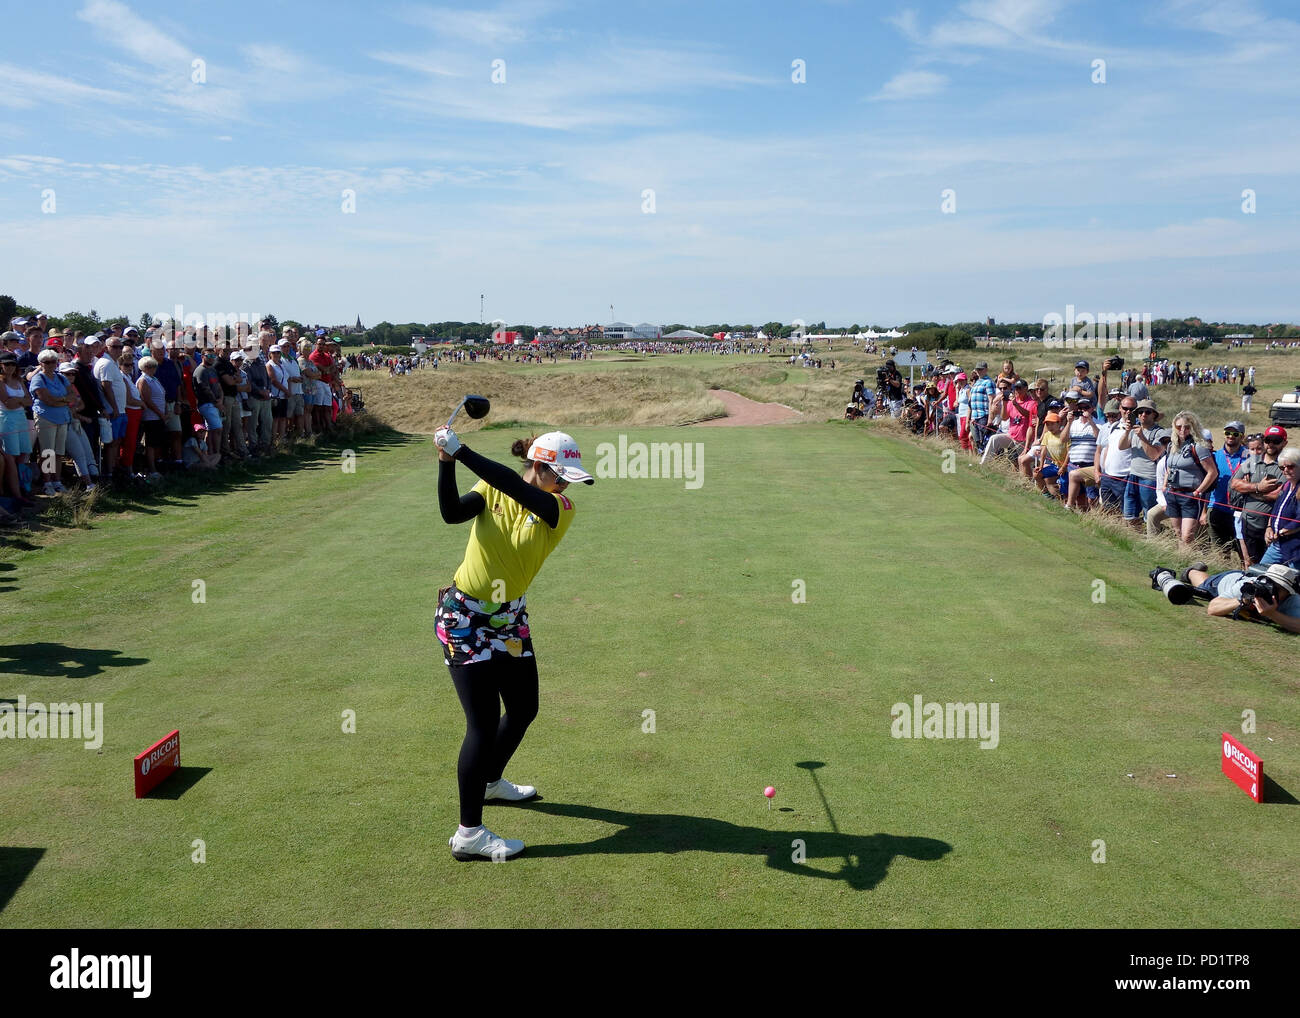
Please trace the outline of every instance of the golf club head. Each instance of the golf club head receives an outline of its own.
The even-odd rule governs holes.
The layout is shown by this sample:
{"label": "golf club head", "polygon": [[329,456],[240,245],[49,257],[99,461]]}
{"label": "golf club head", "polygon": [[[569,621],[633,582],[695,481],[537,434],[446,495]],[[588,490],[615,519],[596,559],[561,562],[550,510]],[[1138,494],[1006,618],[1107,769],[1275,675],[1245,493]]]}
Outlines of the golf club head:
{"label": "golf club head", "polygon": [[463,407],[471,418],[480,419],[486,416],[490,408],[490,401],[485,397],[478,395],[466,395],[454,410],[447,423],[447,427],[450,428],[455,418]]}

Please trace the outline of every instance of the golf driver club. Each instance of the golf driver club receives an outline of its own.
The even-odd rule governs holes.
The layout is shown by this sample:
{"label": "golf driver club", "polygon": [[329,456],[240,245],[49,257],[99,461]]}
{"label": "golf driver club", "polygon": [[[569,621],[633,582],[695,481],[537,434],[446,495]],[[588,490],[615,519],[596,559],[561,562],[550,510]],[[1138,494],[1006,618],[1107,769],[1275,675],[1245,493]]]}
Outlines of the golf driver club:
{"label": "golf driver club", "polygon": [[490,409],[490,401],[486,397],[479,395],[466,395],[458,405],[449,418],[446,426],[450,428],[455,418],[463,407],[467,414],[474,419],[480,419],[486,416]]}

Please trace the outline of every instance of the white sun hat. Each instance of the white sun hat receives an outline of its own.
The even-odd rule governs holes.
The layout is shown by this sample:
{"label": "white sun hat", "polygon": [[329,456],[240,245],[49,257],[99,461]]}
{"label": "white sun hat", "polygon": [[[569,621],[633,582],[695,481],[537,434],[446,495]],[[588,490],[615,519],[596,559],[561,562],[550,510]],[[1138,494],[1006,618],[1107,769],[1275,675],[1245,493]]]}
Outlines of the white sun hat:
{"label": "white sun hat", "polygon": [[536,439],[527,451],[527,458],[532,461],[544,463],[551,467],[566,481],[594,484],[594,477],[583,469],[580,450],[575,440],[568,434],[557,431],[544,434]]}

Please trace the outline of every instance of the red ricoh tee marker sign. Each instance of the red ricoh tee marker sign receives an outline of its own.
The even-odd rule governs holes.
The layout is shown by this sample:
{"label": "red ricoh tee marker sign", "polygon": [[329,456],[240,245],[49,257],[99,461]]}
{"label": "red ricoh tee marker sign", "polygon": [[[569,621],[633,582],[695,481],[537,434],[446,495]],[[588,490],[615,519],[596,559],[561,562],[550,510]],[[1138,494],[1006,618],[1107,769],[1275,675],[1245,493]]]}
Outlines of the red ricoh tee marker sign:
{"label": "red ricoh tee marker sign", "polygon": [[135,794],[136,799],[145,796],[180,767],[179,730],[174,730],[134,758]]}
{"label": "red ricoh tee marker sign", "polygon": [[1263,767],[1262,760],[1225,731],[1222,736],[1221,745],[1221,771],[1258,803],[1263,803]]}

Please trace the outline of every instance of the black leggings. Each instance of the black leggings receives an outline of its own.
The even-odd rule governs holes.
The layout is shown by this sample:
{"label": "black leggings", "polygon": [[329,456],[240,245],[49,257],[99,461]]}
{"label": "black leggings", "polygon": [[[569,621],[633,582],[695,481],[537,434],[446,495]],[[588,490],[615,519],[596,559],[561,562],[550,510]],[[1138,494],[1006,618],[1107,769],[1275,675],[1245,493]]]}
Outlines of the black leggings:
{"label": "black leggings", "polygon": [[[490,660],[448,667],[466,716],[466,733],[458,761],[458,779],[460,802],[460,823],[469,829],[481,825],[485,785],[501,778],[506,765],[518,746],[538,711],[538,675],[535,656],[514,658],[507,655],[494,655]],[[502,701],[505,707],[504,717],[499,713]]]}

